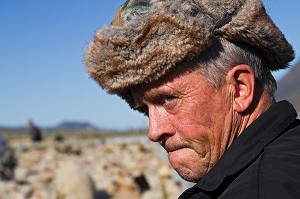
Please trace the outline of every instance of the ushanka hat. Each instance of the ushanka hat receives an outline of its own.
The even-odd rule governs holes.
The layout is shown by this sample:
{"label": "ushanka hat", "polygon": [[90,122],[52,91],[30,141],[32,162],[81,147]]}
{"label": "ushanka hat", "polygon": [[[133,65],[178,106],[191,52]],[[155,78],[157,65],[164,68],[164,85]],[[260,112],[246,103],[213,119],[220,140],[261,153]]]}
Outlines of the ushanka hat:
{"label": "ushanka hat", "polygon": [[260,0],[127,0],[123,5],[119,7],[111,25],[103,27],[97,31],[86,51],[85,62],[89,75],[104,89],[113,94],[117,94],[128,102],[133,107],[133,102],[129,88],[158,80],[177,64],[183,61],[192,59],[211,47],[213,40],[217,37],[221,37],[233,42],[244,43],[258,50],[265,59],[270,70],[276,70],[286,68],[288,64],[294,57],[293,49],[281,32],[266,13],[264,6]]}

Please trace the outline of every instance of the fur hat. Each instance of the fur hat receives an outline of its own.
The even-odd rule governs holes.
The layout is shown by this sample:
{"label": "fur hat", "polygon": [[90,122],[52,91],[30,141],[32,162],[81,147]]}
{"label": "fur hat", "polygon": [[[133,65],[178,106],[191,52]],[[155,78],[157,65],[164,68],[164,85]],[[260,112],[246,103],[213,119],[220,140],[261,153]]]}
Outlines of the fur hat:
{"label": "fur hat", "polygon": [[270,70],[276,70],[286,68],[288,64],[294,57],[294,51],[281,32],[267,15],[261,0],[140,0],[127,0],[127,2],[118,8],[117,13],[110,26],[104,26],[96,32],[94,39],[86,49],[85,60],[87,70],[92,78],[99,83],[101,87],[110,93],[117,94],[128,102],[132,107],[133,101],[129,90],[134,86],[155,81],[164,75],[177,64],[183,61],[192,59],[208,49],[211,45],[214,38],[222,37],[230,41],[244,43],[259,50],[265,59]]}

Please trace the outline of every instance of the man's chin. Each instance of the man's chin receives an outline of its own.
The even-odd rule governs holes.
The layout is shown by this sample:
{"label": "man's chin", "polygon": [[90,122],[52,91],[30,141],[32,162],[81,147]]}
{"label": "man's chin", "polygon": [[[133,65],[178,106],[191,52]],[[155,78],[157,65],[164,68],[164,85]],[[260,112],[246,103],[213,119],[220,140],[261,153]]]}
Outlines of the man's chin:
{"label": "man's chin", "polygon": [[[207,172],[208,171],[207,164],[203,164],[203,162],[195,159],[194,156],[193,151],[192,154],[190,149],[185,148],[176,151],[170,152],[168,154],[169,161],[172,166],[177,172],[181,178],[189,182],[197,183]],[[201,168],[200,164],[201,165],[203,166]]]}
{"label": "man's chin", "polygon": [[170,163],[175,170],[179,175],[180,177],[186,181],[195,183],[199,181],[203,175],[195,172],[190,169],[189,169],[188,165],[179,164],[178,162],[174,162],[170,161]]}
{"label": "man's chin", "polygon": [[181,171],[177,171],[177,172],[182,179],[189,182],[196,183],[201,179],[201,176],[198,176],[194,174],[190,171],[186,171],[182,170]]}

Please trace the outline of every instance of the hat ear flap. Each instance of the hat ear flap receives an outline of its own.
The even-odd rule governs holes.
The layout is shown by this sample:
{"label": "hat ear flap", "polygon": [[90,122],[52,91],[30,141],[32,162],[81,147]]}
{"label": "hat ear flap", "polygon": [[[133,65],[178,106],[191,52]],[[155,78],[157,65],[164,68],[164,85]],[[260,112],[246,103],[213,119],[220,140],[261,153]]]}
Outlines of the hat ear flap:
{"label": "hat ear flap", "polygon": [[122,26],[123,25],[121,15],[122,7],[124,6],[120,5],[122,6],[119,6],[116,12],[116,14],[112,22],[111,21],[111,25],[118,26]]}
{"label": "hat ear flap", "polygon": [[230,41],[235,42],[242,42],[254,47],[261,52],[268,65],[267,66],[270,70],[274,70],[283,69],[287,67],[289,62],[294,59],[294,52],[291,46],[285,38],[283,34],[273,22],[269,16],[268,16],[262,3],[260,0],[253,0],[249,1],[245,1],[244,5],[237,10],[230,21],[230,22],[219,28],[215,30],[215,33],[220,35]]}

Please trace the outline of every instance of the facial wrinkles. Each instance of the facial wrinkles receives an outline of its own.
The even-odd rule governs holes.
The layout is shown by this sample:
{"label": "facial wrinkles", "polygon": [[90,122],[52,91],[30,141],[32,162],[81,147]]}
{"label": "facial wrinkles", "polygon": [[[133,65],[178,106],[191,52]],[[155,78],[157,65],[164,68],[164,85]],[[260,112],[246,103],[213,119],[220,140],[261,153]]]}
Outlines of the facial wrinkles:
{"label": "facial wrinkles", "polygon": [[[188,87],[185,82],[181,82],[180,84],[174,85],[171,84],[166,86],[166,90],[169,90],[165,93],[176,95],[178,101],[177,102],[177,106],[178,106],[180,110],[180,114],[185,115],[186,113],[190,113],[190,108],[189,104],[191,103],[189,100],[190,96],[195,89],[191,88]],[[168,151],[174,150],[174,149],[178,148],[182,148],[189,147],[191,143],[192,140],[185,139],[187,140],[180,139],[176,136],[171,139],[165,141],[161,143],[164,148]],[[181,134],[182,128],[185,129],[189,129],[189,126],[184,123],[185,119],[184,115],[182,119],[179,119],[175,121],[175,122],[171,120],[169,121],[172,126],[174,126],[175,130],[178,134]],[[168,115],[170,116],[168,117],[173,118],[173,114],[177,117],[178,117],[178,113],[176,112]],[[178,121],[180,121],[180,128],[177,127]],[[185,104],[185,107],[180,105]]]}
{"label": "facial wrinkles", "polygon": [[[190,118],[190,122],[186,125],[182,124],[181,129],[185,128],[186,129],[190,129],[190,126],[192,126],[194,132],[198,132],[197,135],[191,136],[187,138],[185,138],[186,140],[193,149],[198,153],[200,158],[205,158],[207,162],[208,162],[212,161],[210,157],[213,150],[211,147],[213,147],[214,143],[210,143],[212,142],[211,137],[207,137],[209,136],[204,132],[210,131],[208,127],[210,122],[204,123],[203,124],[202,120],[197,119],[197,116],[193,116],[191,117]],[[201,114],[203,113],[198,113]],[[209,132],[212,133],[214,132]]]}
{"label": "facial wrinkles", "polygon": [[[194,121],[197,116],[189,117],[189,122],[185,122],[187,115],[191,115],[194,102],[195,103],[200,100],[196,97],[200,96],[195,94],[198,92],[197,88],[189,85],[194,85],[190,78],[185,78],[179,83],[173,84],[171,83],[166,85],[159,89],[161,94],[165,92],[169,94],[175,94],[178,99],[179,106],[180,112],[179,114],[175,114],[179,119],[175,121],[171,122],[174,127],[176,132],[180,135],[182,134],[182,131],[186,131],[186,129],[190,129],[192,124],[199,124],[200,121]],[[205,137],[200,140],[191,139],[187,138],[183,139],[178,139],[177,140],[178,136],[176,136],[162,142],[162,146],[168,151],[176,150],[174,149],[179,148],[191,148],[195,145],[202,145],[201,150],[198,149],[200,156],[200,158],[204,158],[207,154],[207,149],[202,150],[207,145],[208,141]],[[180,121],[180,125],[178,127],[176,124]],[[169,117],[173,117],[172,114],[169,114]],[[183,107],[179,105],[184,104]],[[189,133],[188,131],[184,134]],[[182,115],[182,118],[179,116]]]}
{"label": "facial wrinkles", "polygon": [[141,88],[143,89],[138,92],[143,93],[143,94],[144,95],[139,97],[144,100],[142,101],[148,101],[146,100],[152,101],[162,96],[163,95],[174,95],[180,97],[184,96],[188,91],[186,91],[186,89],[191,82],[194,79],[186,78],[184,77],[188,76],[191,72],[192,71],[186,71],[186,72],[180,75],[179,75],[175,72],[168,77],[166,82],[159,82],[159,81],[154,84],[149,84],[148,86]]}
{"label": "facial wrinkles", "polygon": [[240,120],[240,124],[238,126],[239,128],[237,129],[237,133],[236,133],[238,137],[247,127],[247,126],[249,123],[251,116],[251,114],[244,115],[240,115],[239,113]]}
{"label": "facial wrinkles", "polygon": [[[205,170],[201,170],[205,173],[213,166],[219,157],[221,152],[220,150],[221,146],[220,135],[215,136],[210,134],[224,133],[223,129],[215,129],[211,127],[215,124],[215,119],[209,113],[216,110],[221,111],[222,103],[217,104],[211,102],[216,100],[212,98],[220,94],[213,85],[204,80],[205,76],[201,81],[199,78],[192,75],[181,79],[179,75],[178,80],[180,81],[171,81],[161,86],[154,86],[142,89],[140,93],[143,93],[143,101],[146,105],[147,101],[152,101],[164,94],[173,94],[179,97],[180,104],[185,104],[179,107],[180,111],[174,115],[170,114],[167,115],[169,124],[175,128],[176,134],[160,141],[161,145],[169,152],[182,148],[190,148],[198,157],[196,161]],[[203,82],[200,85],[197,81]],[[219,117],[219,122],[224,121],[224,118],[220,121]],[[202,111],[200,112],[194,110],[196,109]],[[215,110],[207,110],[212,108]],[[216,104],[217,108],[214,108]],[[215,132],[216,130],[221,132]],[[176,118],[176,120],[172,119]]]}
{"label": "facial wrinkles", "polygon": [[[208,171],[211,169],[223,154],[230,144],[234,137],[234,130],[232,130],[233,110],[232,104],[231,102],[233,99],[234,90],[230,89],[228,91],[224,85],[223,87],[219,88],[215,88],[214,92],[213,92],[212,96],[208,96],[213,100],[217,99],[216,103],[213,104],[214,110],[210,110],[217,113],[216,118],[211,118],[211,123],[208,123],[207,128],[213,127],[211,133],[215,136],[207,137],[207,143],[210,143],[210,148],[206,149],[207,153],[205,158],[207,159],[208,163]],[[214,95],[223,96],[225,97],[220,97],[214,98]],[[224,111],[229,109],[229,111]]]}
{"label": "facial wrinkles", "polygon": [[[183,155],[183,156],[188,157],[189,164],[193,164],[188,166],[187,167],[186,157],[185,159],[184,157],[185,161],[178,161],[174,166],[173,164],[174,167],[181,176],[186,180],[195,182],[210,170],[214,164],[211,160],[210,154],[210,150],[207,144],[209,142],[204,139],[200,140],[190,139],[186,138],[182,139],[181,138],[177,139],[175,139],[179,137],[173,137],[165,141],[163,146],[167,149],[174,147],[173,149],[176,150],[174,149],[187,148],[184,150],[185,154],[184,156],[181,152],[181,156]],[[177,135],[181,133],[182,132],[178,132]]]}
{"label": "facial wrinkles", "polygon": [[[215,136],[210,137],[210,150],[208,156],[210,162],[209,165],[207,172],[214,166],[224,152],[224,139],[227,133],[228,132],[226,123],[228,120],[226,116],[229,113],[223,112],[227,109],[224,110],[224,106],[227,106],[228,104],[226,101],[226,97],[225,99],[221,97],[222,98],[216,98],[218,99],[217,103],[214,104],[215,109],[213,110],[216,114],[217,113],[216,117],[212,119],[210,126],[216,127],[217,128],[212,128],[212,132]],[[215,95],[222,96],[224,96],[223,91],[221,88],[219,88],[215,90]],[[212,99],[213,101],[213,96]]]}
{"label": "facial wrinkles", "polygon": [[[197,94],[198,90],[194,87],[187,89],[187,92],[185,94],[184,100],[186,100],[185,105],[191,104],[191,106],[186,106],[181,111],[183,118],[179,119],[181,122],[180,129],[177,129],[180,135],[180,130],[185,129],[189,129],[197,127],[197,129],[192,130],[199,133],[194,137],[189,137],[185,139],[189,146],[197,153],[199,158],[202,159],[201,163],[204,169],[205,167],[207,172],[213,166],[220,155],[220,142],[219,137],[214,137],[214,128],[212,133],[210,127],[214,125],[215,120],[210,116],[210,111],[206,110],[210,107],[209,99],[213,99],[214,95],[218,95],[217,91],[213,85],[211,89],[207,89],[205,93]],[[185,123],[183,123],[187,114],[189,114],[189,120]],[[193,111],[193,109],[202,110],[201,112]],[[210,132],[210,136],[202,132],[206,132]],[[200,99],[205,97],[205,101]],[[197,107],[192,106],[197,103]],[[206,96],[202,98],[201,95]],[[204,90],[203,88],[199,91]],[[222,132],[216,132],[219,133],[224,133]],[[198,135],[202,134],[202,136]],[[190,114],[193,113],[193,115]]]}
{"label": "facial wrinkles", "polygon": [[228,138],[227,142],[223,142],[227,144],[226,145],[224,148],[224,150],[228,149],[234,140],[238,137],[241,124],[242,124],[242,118],[240,114],[235,111],[234,112],[233,106],[235,95],[235,89],[234,85],[229,85],[229,88],[227,93],[226,99],[230,100],[229,105],[230,103],[230,111],[231,117],[230,126],[229,124],[230,128],[228,130]]}

